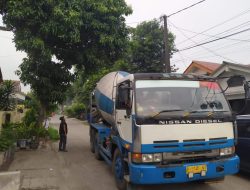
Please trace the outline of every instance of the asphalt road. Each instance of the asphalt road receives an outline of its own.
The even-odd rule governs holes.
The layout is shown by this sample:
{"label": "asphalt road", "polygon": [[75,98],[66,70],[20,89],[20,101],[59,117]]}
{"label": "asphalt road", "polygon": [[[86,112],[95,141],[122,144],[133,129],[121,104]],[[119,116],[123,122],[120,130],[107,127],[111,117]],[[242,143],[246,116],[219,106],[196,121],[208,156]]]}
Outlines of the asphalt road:
{"label": "asphalt road", "polygon": [[[52,148],[47,148],[46,151],[40,152],[39,151],[29,154],[21,152],[17,154],[11,170],[28,171],[28,168],[32,169],[37,168],[37,173],[29,176],[30,180],[40,173],[40,177],[42,172],[41,168],[53,168],[54,174],[50,174],[51,177],[47,177],[44,183],[47,183],[54,178],[53,182],[54,186],[46,189],[75,190],[116,190],[116,188],[111,169],[104,161],[98,161],[90,151],[89,144],[88,125],[84,122],[74,119],[67,119],[69,133],[67,146],[68,152],[66,153],[58,151],[57,143],[52,144]],[[180,190],[178,189],[193,190],[246,190],[250,190],[250,175],[242,174],[231,176],[227,176],[224,182],[213,184],[201,184],[195,183],[181,184],[138,186],[134,189],[143,190],[167,190]],[[55,116],[51,121],[58,129],[59,123],[58,116]],[[37,180],[41,182],[42,176]],[[32,186],[26,189],[32,189]],[[38,189],[34,185],[34,189]],[[48,169],[49,172],[52,169]]]}

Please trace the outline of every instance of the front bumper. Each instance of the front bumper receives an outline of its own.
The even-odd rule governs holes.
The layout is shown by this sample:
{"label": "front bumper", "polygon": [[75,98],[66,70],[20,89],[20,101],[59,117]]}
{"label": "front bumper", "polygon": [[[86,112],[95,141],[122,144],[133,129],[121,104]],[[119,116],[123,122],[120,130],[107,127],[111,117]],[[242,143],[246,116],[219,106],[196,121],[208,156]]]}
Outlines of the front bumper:
{"label": "front bumper", "polygon": [[[148,165],[142,164],[144,165],[132,164],[134,163],[129,164],[130,178],[130,182],[136,184],[153,184],[176,183],[180,183],[193,181],[198,180],[211,179],[223,177],[223,176],[237,173],[239,170],[239,165],[240,161],[238,156],[234,156],[232,157],[214,161],[206,162],[192,163],[188,163],[180,165],[170,166],[162,166]],[[201,174],[196,174],[190,179],[186,173],[186,167],[189,166],[201,165],[202,164],[207,164],[207,171],[205,176],[201,176]],[[172,172],[175,176],[170,178],[164,177],[167,172]],[[218,168],[224,168],[223,170],[218,171]]]}

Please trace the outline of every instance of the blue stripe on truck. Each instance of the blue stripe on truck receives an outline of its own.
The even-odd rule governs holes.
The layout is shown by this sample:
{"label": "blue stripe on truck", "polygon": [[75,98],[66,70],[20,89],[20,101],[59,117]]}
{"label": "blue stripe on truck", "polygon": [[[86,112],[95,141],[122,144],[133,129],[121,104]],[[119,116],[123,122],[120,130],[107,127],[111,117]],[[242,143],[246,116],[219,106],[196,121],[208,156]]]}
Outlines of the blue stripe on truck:
{"label": "blue stripe on truck", "polygon": [[[232,156],[234,157],[222,159],[217,161],[209,162],[189,163],[185,163],[177,165],[168,165],[159,167],[155,165],[137,164],[130,163],[129,165],[130,177],[130,181],[135,184],[154,184],[177,183],[189,182],[197,180],[213,179],[223,177],[226,175],[238,173],[239,169],[239,165],[240,161],[238,156]],[[207,172],[205,176],[201,176],[200,174],[194,174],[194,178],[189,178],[186,173],[186,168],[189,166],[203,165],[203,164],[207,166]],[[166,175],[167,172],[175,173],[172,178],[167,178]],[[223,167],[224,171],[217,171],[217,167]]]}
{"label": "blue stripe on truck", "polygon": [[112,114],[113,113],[114,103],[112,100],[103,94],[98,90],[96,90],[95,93],[95,99],[98,101],[97,104],[99,107],[99,109],[109,114]]}

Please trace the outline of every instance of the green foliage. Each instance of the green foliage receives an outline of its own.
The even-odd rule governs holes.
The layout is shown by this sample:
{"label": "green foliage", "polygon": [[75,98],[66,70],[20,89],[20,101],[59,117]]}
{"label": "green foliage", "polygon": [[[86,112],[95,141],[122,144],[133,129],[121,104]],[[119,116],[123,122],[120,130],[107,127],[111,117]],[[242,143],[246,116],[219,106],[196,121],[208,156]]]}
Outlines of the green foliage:
{"label": "green foliage", "polygon": [[48,133],[48,129],[47,131],[44,127],[39,126],[41,127],[37,127],[36,130],[37,136],[35,137],[39,137],[44,138],[49,135]]}
{"label": "green foliage", "polygon": [[0,152],[2,151],[6,151],[9,147],[13,146],[16,141],[15,130],[15,128],[16,126],[12,124],[6,124],[6,126],[5,124],[1,130],[0,135]]}
{"label": "green foliage", "polygon": [[38,114],[36,110],[32,108],[28,110],[27,110],[25,114],[25,115],[22,120],[25,125],[28,126],[32,124],[33,123],[38,124]]}
{"label": "green foliage", "polygon": [[48,134],[51,140],[59,140],[60,139],[59,135],[58,130],[50,127],[49,129],[48,127]]}
{"label": "green foliage", "polygon": [[38,138],[41,137],[46,137],[47,133],[48,134],[46,129],[43,127],[39,126],[34,122],[28,125],[24,123],[19,123],[14,125],[16,125],[15,131],[16,139],[30,139],[34,137]]}
{"label": "green foliage", "polygon": [[86,111],[86,106],[82,103],[76,103],[72,104],[69,108],[68,106],[65,111],[66,111],[67,116],[71,117],[75,117],[81,119],[83,119],[83,117]]}
{"label": "green foliage", "polygon": [[[134,72],[164,72],[164,67],[162,63],[162,60],[164,52],[163,29],[160,24],[160,22],[156,20],[151,21],[143,22],[135,28],[131,30],[132,33],[130,45],[130,48],[128,52],[128,62],[131,63],[129,71]],[[175,37],[170,31],[168,36],[168,44],[170,49],[170,53],[172,56],[172,53],[175,49],[174,43]],[[172,70],[174,71],[176,70],[173,65]]]}
{"label": "green foliage", "polygon": [[0,110],[5,111],[13,110],[15,107],[15,103],[12,97],[12,96],[14,92],[14,85],[12,81],[5,81],[0,84]]}
{"label": "green foliage", "polygon": [[41,104],[40,119],[40,123],[51,104],[62,103],[65,99],[65,92],[74,78],[70,71],[73,65],[82,70],[88,75],[106,66],[112,66],[122,55],[128,43],[128,29],[126,26],[124,17],[132,13],[131,8],[127,6],[125,0],[110,0],[106,1],[100,0],[57,0],[53,1],[47,0],[39,0],[35,1],[25,0],[0,0],[0,12],[3,16],[3,23],[14,32],[14,40],[17,50],[23,51],[27,53],[27,57],[20,66],[20,70],[17,73],[23,83],[30,84],[37,96]]}
{"label": "green foliage", "polygon": [[20,70],[17,73],[22,81],[26,84],[30,84],[35,93],[35,97],[39,100],[40,105],[40,109],[44,108],[45,110],[42,116],[45,116],[45,112],[54,108],[54,103],[62,103],[65,99],[65,92],[70,85],[70,83],[74,78],[68,69],[68,68],[60,64],[56,64],[55,62],[49,61],[42,59],[39,63],[35,60],[39,58],[37,57],[35,58],[29,55],[27,59],[26,57],[23,62],[20,66]]}
{"label": "green foliage", "polygon": [[16,128],[16,138],[19,139],[27,139],[31,138],[31,127],[28,126],[23,123],[19,123]]}

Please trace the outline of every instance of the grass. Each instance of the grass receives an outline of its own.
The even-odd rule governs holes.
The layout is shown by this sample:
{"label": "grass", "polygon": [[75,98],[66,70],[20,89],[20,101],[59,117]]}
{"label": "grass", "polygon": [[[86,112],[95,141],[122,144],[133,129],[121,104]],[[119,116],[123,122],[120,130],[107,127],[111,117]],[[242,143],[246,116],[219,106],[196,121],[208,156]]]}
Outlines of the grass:
{"label": "grass", "polygon": [[50,139],[55,141],[60,139],[59,135],[58,130],[51,127],[49,127],[48,130],[48,132]]}

